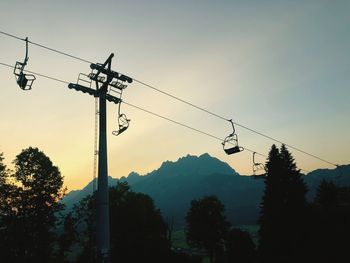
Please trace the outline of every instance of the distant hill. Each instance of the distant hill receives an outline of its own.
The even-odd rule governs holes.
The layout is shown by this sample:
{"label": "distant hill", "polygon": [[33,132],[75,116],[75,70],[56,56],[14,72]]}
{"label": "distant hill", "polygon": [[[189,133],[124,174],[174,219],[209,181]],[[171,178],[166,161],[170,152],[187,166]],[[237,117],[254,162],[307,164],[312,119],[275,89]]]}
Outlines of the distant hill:
{"label": "distant hill", "polygon": [[[191,200],[202,197],[206,195],[217,195],[224,204],[226,209],[226,214],[229,220],[234,224],[255,224],[259,214],[259,207],[264,187],[264,180],[258,179],[254,179],[250,176],[241,176],[232,168],[226,163],[207,154],[204,154],[198,157],[189,155],[181,158],[176,162],[166,161],[157,169],[145,175],[140,175],[134,172],[130,173],[127,177],[116,179],[109,177],[109,185],[116,185],[118,181],[126,181],[131,186],[132,190],[150,195],[154,200],[157,207],[159,207],[164,217],[169,220],[173,220],[177,227],[181,227],[185,224],[184,218],[189,208]],[[350,165],[344,165],[333,170],[325,169],[316,170],[303,177],[309,188],[308,198],[312,199],[318,186],[322,179],[331,180],[337,184],[343,186],[350,186]],[[72,191],[62,200],[68,208],[92,192],[92,182],[83,189],[79,191]]]}
{"label": "distant hill", "polygon": [[314,195],[315,197],[316,190],[319,184],[323,179],[327,181],[331,181],[335,183],[336,185],[341,186],[350,186],[350,165],[341,165],[334,169],[318,169],[311,172],[307,174],[304,178],[304,180],[309,188],[308,195],[309,200],[313,199]]}

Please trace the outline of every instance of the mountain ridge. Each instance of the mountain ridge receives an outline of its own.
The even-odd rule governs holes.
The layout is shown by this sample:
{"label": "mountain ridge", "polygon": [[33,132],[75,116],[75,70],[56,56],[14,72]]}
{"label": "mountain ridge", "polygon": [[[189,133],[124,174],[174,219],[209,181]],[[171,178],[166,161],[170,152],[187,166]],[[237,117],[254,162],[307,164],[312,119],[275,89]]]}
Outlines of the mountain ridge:
{"label": "mountain ridge", "polygon": [[[264,180],[259,179],[255,179],[251,176],[244,176],[240,175],[231,167],[226,163],[206,153],[199,156],[192,155],[188,155],[181,157],[176,161],[164,161],[159,168],[152,171],[144,175],[132,172],[126,177],[122,177],[118,179],[109,176],[109,186],[115,186],[119,181],[128,183],[133,191],[147,194],[154,200],[155,204],[161,211],[164,217],[173,220],[176,226],[181,227],[184,225],[184,217],[189,208],[191,200],[202,197],[206,195],[217,195],[225,206],[228,219],[235,224],[255,224],[259,214],[259,208],[264,187]],[[318,169],[303,176],[304,180],[309,187],[308,198],[311,201],[318,185],[322,179],[331,180],[337,184],[343,186],[350,186],[350,176],[345,176],[346,174],[350,175],[350,165],[339,166],[335,169]],[[62,201],[69,209],[77,202],[86,196],[92,193],[92,181],[88,185],[81,190],[76,190],[68,194]]]}

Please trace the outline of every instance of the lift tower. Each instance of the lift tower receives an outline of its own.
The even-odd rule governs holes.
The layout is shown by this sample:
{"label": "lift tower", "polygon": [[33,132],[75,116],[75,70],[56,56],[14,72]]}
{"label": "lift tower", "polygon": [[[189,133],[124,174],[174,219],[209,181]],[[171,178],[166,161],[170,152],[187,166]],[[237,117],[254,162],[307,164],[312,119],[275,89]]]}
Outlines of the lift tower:
{"label": "lift tower", "polygon": [[[99,99],[99,139],[98,162],[98,181],[97,194],[96,235],[97,257],[97,262],[102,263],[110,263],[110,235],[109,212],[108,177],[107,152],[106,115],[106,100],[116,104],[121,103],[121,93],[116,92],[126,88],[125,82],[132,83],[132,79],[117,72],[111,70],[111,63],[114,55],[113,52],[103,64],[96,63],[90,65],[92,72],[88,75],[80,73],[79,75],[77,84],[69,83],[68,88],[87,93]],[[112,95],[110,91],[114,91],[118,96]],[[93,81],[95,84],[95,89],[91,88]],[[78,83],[88,84],[88,87]]]}

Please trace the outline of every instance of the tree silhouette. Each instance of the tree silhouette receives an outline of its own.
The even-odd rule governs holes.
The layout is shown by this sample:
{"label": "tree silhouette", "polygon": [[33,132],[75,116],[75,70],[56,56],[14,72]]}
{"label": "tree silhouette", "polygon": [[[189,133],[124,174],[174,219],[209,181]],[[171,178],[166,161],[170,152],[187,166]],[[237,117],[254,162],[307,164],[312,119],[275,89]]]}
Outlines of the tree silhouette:
{"label": "tree silhouette", "polygon": [[74,217],[72,213],[73,212],[70,212],[64,216],[62,228],[62,232],[59,236],[57,240],[58,245],[58,249],[56,259],[57,262],[68,262],[67,258],[68,253],[70,253],[72,248],[72,246],[78,239],[77,225],[77,221]]}
{"label": "tree silhouette", "polygon": [[[170,244],[167,238],[167,226],[163,219],[159,210],[155,208],[153,201],[150,197],[144,194],[131,191],[127,183],[119,183],[114,187],[110,188],[109,193],[110,206],[111,238],[111,262],[165,262],[170,253]],[[94,231],[94,227],[90,225],[95,221],[91,218],[94,217],[91,207],[93,207],[94,197],[90,197],[81,203],[80,210],[82,213],[80,217],[84,219],[85,225],[90,231]],[[94,262],[90,252],[95,250],[91,246],[95,246],[91,240],[94,235],[89,235],[86,239],[83,253],[80,257],[79,262]],[[87,211],[88,215],[83,215],[83,211]]]}
{"label": "tree silhouette", "polygon": [[139,262],[143,261],[150,262],[162,262],[167,255],[170,248],[167,237],[167,229],[166,224],[161,215],[159,210],[155,208],[153,201],[150,197],[144,194],[131,192],[127,183],[120,183],[115,187],[110,189],[110,208],[111,228],[111,247],[112,257],[115,262]]}
{"label": "tree silhouette", "polygon": [[339,191],[340,189],[331,181],[327,181],[323,179],[317,189],[315,198],[314,203],[314,204],[327,210],[328,209],[334,209],[339,203]]}
{"label": "tree silhouette", "polygon": [[6,210],[7,206],[7,202],[9,191],[9,185],[7,181],[8,179],[8,171],[5,164],[3,163],[4,157],[3,158],[3,153],[0,153],[0,221],[2,217],[3,216],[7,214]]}
{"label": "tree silhouette", "polygon": [[331,262],[344,262],[344,259],[348,257],[348,239],[350,235],[350,188],[338,187],[332,182],[328,182],[323,180],[318,187],[314,202],[311,206],[309,236],[308,242],[310,246],[309,260],[322,263]]}
{"label": "tree silhouette", "polygon": [[7,225],[9,221],[11,212],[11,208],[10,203],[12,199],[11,197],[12,189],[11,185],[8,182],[8,171],[6,167],[3,162],[4,158],[2,153],[0,153],[0,253],[2,261],[6,262],[11,258],[10,247],[11,242],[12,238],[9,234],[9,228]]}
{"label": "tree silhouette", "polygon": [[0,187],[4,187],[3,186],[6,182],[6,165],[4,165],[3,160],[4,160],[3,153],[0,153]]}
{"label": "tree silhouette", "polygon": [[85,263],[96,262],[96,238],[96,193],[83,198],[78,204],[74,204],[73,210],[74,212],[73,217],[78,227],[79,234],[78,243],[82,247],[82,251],[79,255],[77,261],[79,263]]}
{"label": "tree silhouette", "polygon": [[255,245],[249,233],[237,228],[235,228],[230,231],[228,235],[226,244],[227,256],[227,262],[253,263],[256,262],[256,254]]}
{"label": "tree silhouette", "polygon": [[190,208],[186,216],[186,238],[189,245],[196,248],[201,248],[207,250],[210,256],[210,262],[214,262],[216,255],[215,251],[222,246],[228,232],[230,225],[226,220],[224,213],[224,206],[216,196],[209,196],[197,199],[192,200]]}
{"label": "tree silhouette", "polygon": [[31,147],[22,151],[14,160],[15,170],[11,177],[13,183],[9,192],[8,205],[9,208],[3,217],[3,221],[6,226],[3,237],[7,240],[9,262],[49,262],[52,257],[52,246],[55,240],[55,235],[53,231],[56,220],[56,213],[62,209],[62,205],[58,203],[65,191],[62,189],[63,179],[58,169],[45,154],[38,149]]}
{"label": "tree silhouette", "polygon": [[305,247],[304,241],[305,237],[307,202],[305,197],[307,190],[306,186],[302,179],[292,156],[285,146],[286,145],[282,145],[280,151],[274,144],[270,150],[266,166],[267,170],[267,176],[265,182],[265,188],[262,200],[261,206],[259,238],[259,250],[262,262],[296,262],[301,260]]}

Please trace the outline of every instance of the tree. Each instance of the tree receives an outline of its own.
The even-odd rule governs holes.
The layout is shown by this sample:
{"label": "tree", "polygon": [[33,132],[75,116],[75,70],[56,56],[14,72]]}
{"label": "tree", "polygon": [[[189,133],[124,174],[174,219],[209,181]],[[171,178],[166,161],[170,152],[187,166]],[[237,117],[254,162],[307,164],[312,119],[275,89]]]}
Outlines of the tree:
{"label": "tree", "polygon": [[338,205],[339,201],[339,189],[333,182],[329,182],[323,179],[317,189],[315,198],[314,203],[316,205],[323,208],[324,209],[332,209]]}
{"label": "tree", "polygon": [[350,234],[350,188],[336,186],[334,183],[323,180],[318,187],[314,201],[311,205],[309,236],[308,243],[310,244],[309,249],[309,261],[324,263],[329,262],[343,262],[348,256],[348,238]]}
{"label": "tree", "polygon": [[0,153],[0,187],[3,187],[4,183],[5,185],[6,179],[6,165],[3,164],[4,156],[3,158],[3,153]]}
{"label": "tree", "polygon": [[9,254],[11,258],[10,262],[49,262],[52,255],[52,245],[55,240],[55,235],[53,231],[56,221],[56,213],[62,209],[62,205],[58,202],[64,194],[62,187],[63,183],[63,178],[60,173],[58,168],[52,164],[51,160],[42,152],[37,148],[30,148],[24,150],[18,155],[14,161],[15,169],[12,179],[14,182],[11,194],[11,212],[5,216],[6,226],[6,235],[8,242],[9,250]]}
{"label": "tree", "polygon": [[76,226],[77,222],[76,218],[74,218],[72,212],[70,212],[64,216],[62,228],[62,232],[59,236],[57,241],[58,245],[58,250],[56,258],[57,262],[67,262],[67,254],[72,251],[71,250],[72,245],[78,240],[78,235]]}
{"label": "tree", "polygon": [[8,171],[5,164],[3,163],[4,157],[3,158],[3,153],[0,153],[0,217],[6,213],[5,211],[7,195],[8,191],[8,185],[7,181],[8,175]]}
{"label": "tree", "polygon": [[307,207],[306,197],[307,188],[301,177],[300,172],[297,168],[293,157],[284,145],[282,145],[280,151],[274,144],[270,150],[266,166],[267,170],[267,175],[265,181],[265,188],[262,200],[261,206],[259,238],[259,250],[262,258],[262,262],[297,262],[301,258],[305,248],[304,237],[305,239],[305,223]]}
{"label": "tree", "polygon": [[9,213],[11,209],[10,208],[9,203],[11,200],[11,193],[13,189],[12,185],[8,182],[9,180],[9,171],[6,166],[3,162],[4,160],[3,153],[0,153],[0,219],[1,221],[1,217]]}
{"label": "tree", "polygon": [[74,205],[73,212],[74,210],[73,217],[78,228],[79,237],[78,240],[79,245],[82,247],[82,252],[78,256],[77,263],[89,263],[96,262],[96,216],[96,193],[92,194],[94,195],[90,195],[82,199],[79,203]]}
{"label": "tree", "polygon": [[9,251],[10,247],[9,241],[11,237],[8,234],[8,228],[7,223],[11,213],[12,213],[10,203],[12,199],[11,196],[12,188],[8,181],[9,172],[6,167],[6,166],[3,162],[4,158],[2,153],[0,153],[0,238],[0,254],[3,261],[9,261],[10,255]]}
{"label": "tree", "polygon": [[254,263],[256,259],[255,245],[249,233],[237,228],[235,228],[230,231],[228,235],[226,244],[227,256],[227,262]]}
{"label": "tree", "polygon": [[215,252],[222,244],[225,239],[229,229],[230,225],[226,220],[224,213],[224,206],[216,196],[208,196],[200,199],[196,199],[192,200],[190,208],[186,216],[186,237],[188,244],[192,247],[201,248],[207,250],[210,256],[210,261],[214,263],[215,256]]}
{"label": "tree", "polygon": [[[123,183],[119,182],[116,187],[111,187],[109,191],[110,211],[110,230],[111,252],[111,262],[167,262],[167,258],[170,254],[170,244],[167,238],[167,226],[163,219],[159,210],[155,208],[153,201],[150,197],[144,194],[131,191],[127,183]],[[84,219],[84,227],[94,230],[92,225],[94,214],[93,209],[88,209],[94,206],[94,196],[89,198],[82,203],[79,211],[84,211],[89,214],[80,217]],[[85,240],[84,250],[78,262],[93,262],[93,258],[90,253],[96,249],[90,246],[93,244],[92,239],[94,235],[89,235]]]}

